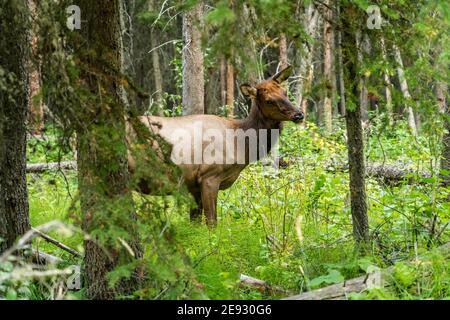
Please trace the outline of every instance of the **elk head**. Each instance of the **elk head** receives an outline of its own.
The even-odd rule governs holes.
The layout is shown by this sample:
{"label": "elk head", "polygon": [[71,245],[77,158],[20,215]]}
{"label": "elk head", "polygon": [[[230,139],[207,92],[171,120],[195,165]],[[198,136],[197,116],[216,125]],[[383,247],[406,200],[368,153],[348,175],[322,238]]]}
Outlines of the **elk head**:
{"label": "elk head", "polygon": [[277,121],[291,121],[298,123],[303,120],[304,116],[303,112],[289,101],[286,90],[283,88],[282,83],[292,74],[292,66],[288,66],[270,78],[254,86],[248,84],[244,84],[240,86],[242,93],[256,102],[257,107],[266,118]]}

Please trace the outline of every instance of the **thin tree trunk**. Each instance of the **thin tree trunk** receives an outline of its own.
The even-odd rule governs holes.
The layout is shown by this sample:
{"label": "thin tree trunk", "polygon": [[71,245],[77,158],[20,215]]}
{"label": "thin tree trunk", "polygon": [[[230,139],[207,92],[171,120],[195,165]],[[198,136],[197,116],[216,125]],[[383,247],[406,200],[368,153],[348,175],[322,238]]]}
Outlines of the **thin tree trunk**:
{"label": "thin tree trunk", "polygon": [[[339,101],[339,112],[341,116],[344,116],[345,114],[346,107],[345,88],[344,71],[342,55],[342,36],[341,25],[337,30],[337,42],[336,46],[337,48],[336,52],[337,58],[337,73],[338,79]],[[340,14],[340,5],[338,2],[336,5],[337,13],[338,18]]]}
{"label": "thin tree trunk", "polygon": [[[154,81],[155,86],[154,87],[155,90],[154,95],[154,99],[152,99],[156,105],[155,112],[158,116],[163,114],[162,98],[163,90],[163,81],[161,71],[159,55],[157,48],[159,44],[158,39],[158,34],[153,27],[150,35],[152,51],[152,61]],[[149,0],[149,11],[153,12],[155,5],[154,0]]]}
{"label": "thin tree trunk", "polygon": [[226,104],[227,92],[226,73],[226,59],[225,57],[221,57],[220,60],[220,84],[221,102],[221,106],[225,106]]}
{"label": "thin tree trunk", "polygon": [[183,71],[183,92],[182,96],[183,110],[183,114],[187,115],[192,114],[204,114],[204,75],[203,54],[201,48],[201,27],[203,16],[203,2],[201,0],[190,9],[183,14],[183,35],[184,45],[182,57]]}
{"label": "thin tree trunk", "polygon": [[[42,99],[34,99],[40,90],[40,78],[39,65],[35,58],[31,58],[29,64],[30,68],[29,73],[29,93],[28,106],[29,114],[28,118],[29,126],[30,130],[33,135],[42,135],[44,127],[44,110],[43,106]],[[31,49],[33,53],[36,49],[36,42],[37,44],[36,32],[32,26],[31,31]],[[29,0],[28,2],[30,10],[31,15],[35,17],[36,13],[36,5],[35,0]]]}
{"label": "thin tree trunk", "polygon": [[283,32],[280,36],[279,43],[279,59],[280,71],[288,66],[287,42],[286,36]]}
{"label": "thin tree trunk", "polygon": [[[385,91],[386,107],[386,111],[388,119],[389,125],[393,126],[393,112],[392,91],[392,83],[387,69],[383,72]],[[387,63],[388,62],[384,37],[380,38],[382,57],[385,63]]]}
{"label": "thin tree trunk", "polygon": [[[362,75],[358,77],[359,79],[359,88],[360,86],[359,95],[359,103],[361,111],[361,120],[365,123],[367,123],[369,119],[368,114],[368,108],[369,102],[368,98],[367,81],[367,77],[364,75]],[[358,57],[358,64],[361,65],[363,64],[364,56],[367,52],[367,37],[365,33],[363,36],[359,30],[356,34],[356,42]]]}
{"label": "thin tree trunk", "polygon": [[[450,107],[447,102],[446,96],[448,91],[448,86],[446,82],[439,81],[436,85],[436,95],[438,100],[439,110],[440,112],[444,113],[445,121],[445,127],[446,131],[444,134],[443,139],[441,163],[441,171],[443,170],[447,173],[441,175],[444,181],[444,185],[450,185]],[[450,194],[447,198],[450,199]]]}
{"label": "thin tree trunk", "polygon": [[[359,243],[369,241],[369,229],[367,209],[367,201],[365,185],[365,167],[363,133],[361,117],[361,109],[357,99],[359,92],[357,83],[358,75],[356,63],[358,52],[355,54],[355,50],[358,46],[355,32],[359,31],[348,29],[344,29],[342,46],[343,46],[343,60],[347,70],[348,77],[347,92],[350,92],[349,99],[354,99],[353,103],[348,104],[346,112],[347,141],[348,149],[349,173],[350,179],[349,183],[350,191],[352,220],[353,222],[353,233],[355,240]],[[341,21],[340,25],[352,25],[349,20],[353,21],[354,17],[351,13],[354,12],[352,7],[343,9],[345,15]]]}
{"label": "thin tree trunk", "polygon": [[[33,135],[42,135],[44,128],[44,109],[42,99],[35,99],[40,90],[41,85],[40,82],[40,77],[39,64],[34,57],[34,59],[30,59],[29,67],[30,65],[29,78],[29,100],[28,104],[29,114],[28,118],[29,126],[30,130]],[[37,44],[36,34],[32,33],[31,40],[31,49],[33,53],[36,49],[36,42]],[[32,14],[35,15],[35,1],[29,1],[30,9]]]}
{"label": "thin tree trunk", "polygon": [[246,69],[247,76],[247,80],[253,85],[263,80],[263,69],[261,65],[260,60],[257,53],[257,47],[255,41],[255,30],[253,26],[257,23],[258,18],[253,7],[245,1],[243,4],[243,20],[248,22],[244,24],[244,29],[246,36],[247,41],[248,59],[249,63]]}
{"label": "thin tree trunk", "polygon": [[[325,128],[327,133],[332,133],[332,49],[333,29],[329,21],[331,21],[332,17],[332,12],[330,8],[325,8],[323,28],[323,40],[324,44],[323,53],[323,83],[324,85],[322,101],[319,105],[319,125]],[[325,3],[329,6],[331,1],[327,0]]]}
{"label": "thin tree trunk", "polygon": [[394,44],[393,46],[394,52],[395,60],[397,64],[397,73],[402,93],[405,100],[407,104],[406,108],[408,116],[408,126],[410,130],[413,135],[417,135],[417,130],[415,118],[413,109],[410,105],[411,101],[411,97],[406,79],[404,72],[404,68],[400,50],[398,46]]}
{"label": "thin tree trunk", "polygon": [[436,89],[435,87],[437,102],[438,100],[439,112],[443,114],[447,113],[448,112],[447,105],[447,101],[446,97],[448,90],[448,85],[447,83],[442,81],[438,81],[436,84]]}
{"label": "thin tree trunk", "polygon": [[[110,287],[107,278],[108,274],[120,265],[131,263],[142,255],[137,236],[133,201],[130,189],[125,134],[125,101],[124,90],[116,76],[116,72],[108,67],[109,64],[122,71],[123,65],[122,25],[121,20],[122,9],[120,0],[78,1],[85,20],[82,31],[85,48],[80,55],[80,60],[87,65],[97,65],[107,77],[82,72],[80,76],[84,81],[92,94],[86,102],[93,113],[85,117],[96,117],[87,119],[85,127],[77,129],[78,147],[77,163],[81,210],[83,214],[83,230],[91,235],[91,239],[85,241],[84,275],[87,296],[92,299],[112,299],[121,294],[132,294],[139,286],[139,277],[133,273],[129,279],[120,281],[114,288]],[[117,232],[121,232],[133,255],[129,251],[117,237]],[[100,229],[102,234],[101,240],[96,235]],[[105,91],[109,96],[105,97]]]}
{"label": "thin tree trunk", "polygon": [[[296,98],[297,105],[300,105],[305,117],[304,123],[306,124],[307,112],[307,104],[308,100],[307,97],[309,94],[314,74],[314,66],[312,62],[313,56],[313,43],[304,43],[301,48],[302,54],[300,61],[299,74],[300,77],[297,83]],[[305,31],[311,38],[315,39],[318,28],[319,13],[313,2],[310,2],[305,9],[305,12],[303,22],[303,27]]]}
{"label": "thin tree trunk", "polygon": [[233,64],[229,61],[231,60],[227,59],[227,65],[226,82],[227,86],[226,95],[227,117],[234,117],[234,69]]}
{"label": "thin tree trunk", "polygon": [[26,0],[7,0],[2,5],[0,12],[0,57],[0,64],[4,73],[9,76],[5,80],[10,90],[0,90],[0,225],[0,236],[3,240],[0,244],[0,252],[13,245],[16,239],[30,229],[27,185],[26,180],[26,123],[28,112],[29,89],[27,69],[29,58],[29,36],[28,9]]}
{"label": "thin tree trunk", "polygon": [[353,234],[356,241],[367,241],[369,228],[368,227],[367,204],[365,185],[365,179],[364,148],[362,128],[361,110],[358,103],[355,103],[355,108],[352,110],[346,109],[346,121],[348,141],[347,140],[348,150],[349,166],[351,207],[353,226]]}

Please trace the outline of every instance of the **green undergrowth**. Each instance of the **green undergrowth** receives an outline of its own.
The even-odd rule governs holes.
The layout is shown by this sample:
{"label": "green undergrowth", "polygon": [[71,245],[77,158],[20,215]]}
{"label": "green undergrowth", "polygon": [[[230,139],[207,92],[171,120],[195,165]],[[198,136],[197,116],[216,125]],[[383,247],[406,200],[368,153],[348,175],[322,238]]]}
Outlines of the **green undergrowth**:
{"label": "green undergrowth", "polygon": [[[371,243],[365,256],[354,252],[346,160],[345,131],[341,123],[335,123],[334,134],[327,137],[312,123],[307,127],[288,125],[281,136],[279,155],[287,163],[277,170],[260,162],[249,166],[230,189],[220,193],[218,204],[219,225],[211,230],[201,224],[190,222],[186,208],[166,216],[178,242],[189,256],[201,288],[210,299],[274,299],[335,283],[383,268],[394,266],[396,272],[389,290],[376,289],[348,298],[363,299],[376,299],[449,298],[449,262],[435,252],[420,265],[409,262],[420,252],[426,252],[450,240],[447,226],[450,218],[450,205],[446,200],[449,190],[440,186],[437,177],[411,184],[403,182],[391,185],[374,178],[367,178],[367,188]],[[435,172],[438,151],[434,146],[435,137],[424,135],[414,139],[407,131],[404,123],[400,122],[393,129],[385,130],[382,123],[376,123],[366,131],[366,154],[368,163],[401,163],[409,168]],[[75,172],[28,174],[31,219],[34,227],[53,220],[75,223],[79,220],[79,210],[76,205],[77,185]],[[29,149],[29,163],[54,159],[58,153],[56,143],[46,147],[38,146]],[[283,291],[263,290],[239,286],[239,278],[241,274],[264,280],[272,287],[277,286]],[[75,259],[51,244],[36,239],[36,244],[44,251],[61,257],[75,264]],[[68,238],[55,233],[51,235],[82,252],[82,236],[76,233]]]}

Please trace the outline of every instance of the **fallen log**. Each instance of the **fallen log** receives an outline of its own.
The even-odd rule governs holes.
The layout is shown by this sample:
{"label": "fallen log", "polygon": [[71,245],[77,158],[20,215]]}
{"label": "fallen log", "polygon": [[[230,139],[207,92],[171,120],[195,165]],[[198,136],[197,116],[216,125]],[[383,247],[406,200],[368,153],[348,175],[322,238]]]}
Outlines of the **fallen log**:
{"label": "fallen log", "polygon": [[342,300],[346,299],[349,293],[359,293],[365,290],[377,287],[382,287],[384,282],[384,277],[382,271],[377,272],[373,273],[356,278],[345,281],[341,283],[329,286],[319,289],[292,296],[284,299],[285,300]]}
{"label": "fallen log", "polygon": [[[366,176],[377,179],[389,184],[396,184],[400,182],[404,182],[409,184],[416,183],[424,183],[423,179],[427,179],[432,178],[432,174],[430,172],[422,171],[417,171],[407,167],[403,164],[399,163],[391,164],[369,163],[366,166]],[[342,163],[330,162],[322,165],[326,167],[328,172],[343,172],[348,170],[348,164]],[[302,161],[302,159],[297,157],[278,158],[279,167],[286,168],[298,161]]]}
{"label": "fallen log", "polygon": [[375,164],[368,164],[366,167],[366,175],[373,178],[382,179],[385,183],[394,184],[402,181],[410,184],[413,183],[423,183],[422,179],[428,179],[432,177],[431,173],[422,171],[418,172],[408,168],[403,168],[397,165]]}
{"label": "fallen log", "polygon": [[77,165],[76,161],[64,161],[60,162],[41,163],[31,164],[27,164],[27,173],[40,173],[45,171],[58,170],[75,170],[77,169]]}
{"label": "fallen log", "polygon": [[27,164],[27,168],[26,169],[27,173],[39,173],[47,171],[56,170],[75,170],[77,169],[77,165],[76,161],[64,161],[60,162],[41,163],[31,164]]}
{"label": "fallen log", "polygon": [[241,287],[250,287],[264,293],[268,293],[270,295],[276,295],[278,294],[283,295],[290,294],[290,291],[283,288],[279,286],[274,285],[270,285],[265,281],[248,276],[244,274],[240,274],[240,281],[239,283]]}
{"label": "fallen log", "polygon": [[[372,273],[345,281],[344,282],[332,285],[285,298],[282,300],[342,300],[347,299],[349,293],[360,293],[368,289],[386,287],[388,284],[388,279],[393,271],[393,266],[386,269],[377,271]],[[450,242],[436,248],[444,257],[450,256]],[[419,261],[422,257],[418,257]]]}

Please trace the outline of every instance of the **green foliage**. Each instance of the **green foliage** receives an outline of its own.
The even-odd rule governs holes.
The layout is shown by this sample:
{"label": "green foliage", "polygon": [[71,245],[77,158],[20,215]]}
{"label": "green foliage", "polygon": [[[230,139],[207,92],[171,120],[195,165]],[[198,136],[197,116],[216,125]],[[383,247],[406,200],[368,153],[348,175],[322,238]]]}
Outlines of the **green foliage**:
{"label": "green foliage", "polygon": [[[341,124],[337,122],[334,135],[325,138],[320,135],[320,130],[310,122],[307,129],[292,125],[286,127],[281,138],[280,155],[286,159],[293,157],[288,167],[277,172],[258,164],[250,165],[242,174],[234,186],[219,195],[219,225],[211,231],[206,226],[190,223],[187,214],[187,202],[177,197],[148,197],[134,196],[140,219],[140,232],[145,248],[145,258],[140,264],[147,272],[148,284],[134,295],[138,298],[168,298],[199,297],[199,289],[212,299],[262,299],[279,297],[239,286],[239,274],[246,274],[296,292],[322,286],[394,265],[396,286],[414,288],[418,274],[415,268],[402,262],[414,256],[414,247],[426,248],[431,238],[432,244],[448,241],[450,237],[448,229],[441,229],[450,220],[448,202],[436,201],[446,193],[432,181],[424,181],[425,185],[402,184],[390,186],[372,179],[368,179],[369,212],[373,244],[369,256],[358,257],[353,250],[352,232],[347,189],[348,182],[347,173],[340,171],[347,158]],[[30,181],[30,203],[33,225],[40,224],[53,219],[63,219],[70,222],[70,217],[77,216],[66,188],[76,195],[76,178],[70,174],[66,175],[69,186],[61,173],[45,175]],[[399,122],[393,131],[383,129],[385,123],[381,122],[366,133],[368,161],[412,161],[412,167],[419,163],[426,168],[427,142],[414,145],[404,123]],[[439,282],[438,288],[430,289],[427,294],[442,297],[446,296],[443,258],[436,258],[439,263],[432,268],[434,275],[426,286],[432,286],[434,280]],[[353,299],[386,299],[406,297],[404,291],[374,289],[361,295],[351,295]],[[197,280],[186,286],[184,259],[190,260]],[[129,275],[132,265],[128,265],[111,273],[111,282]],[[441,234],[432,236],[427,224],[434,215],[438,216],[435,230],[442,230]],[[68,258],[66,254],[48,244],[39,244],[48,252]],[[159,237],[158,231],[165,227],[173,231],[174,239]],[[60,239],[81,250],[82,238]],[[182,246],[186,253],[185,258],[172,254],[172,247]],[[36,148],[33,159],[45,159],[45,149]],[[435,200],[429,199],[430,190],[434,190]]]}

